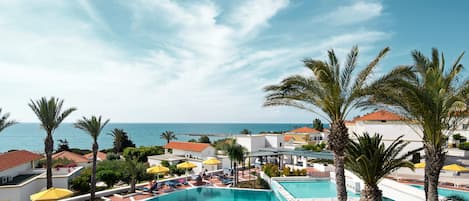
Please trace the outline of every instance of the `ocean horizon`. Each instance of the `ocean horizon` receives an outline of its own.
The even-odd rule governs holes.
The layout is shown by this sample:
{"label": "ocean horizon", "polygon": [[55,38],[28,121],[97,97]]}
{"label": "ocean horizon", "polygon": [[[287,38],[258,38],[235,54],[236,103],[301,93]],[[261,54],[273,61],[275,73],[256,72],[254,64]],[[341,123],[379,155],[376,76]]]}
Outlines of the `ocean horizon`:
{"label": "ocean horizon", "polygon": [[[138,146],[160,146],[166,143],[164,139],[160,139],[160,134],[165,131],[173,131],[177,137],[177,141],[187,141],[191,139],[198,139],[199,135],[208,134],[211,141],[237,134],[243,129],[247,129],[254,133],[274,131],[287,131],[298,127],[311,126],[311,123],[109,123],[98,138],[99,150],[103,149],[112,148],[113,140],[112,136],[108,135],[112,129],[117,128],[124,129],[128,134],[130,139]],[[0,152],[5,152],[9,150],[27,150],[40,153],[44,152],[44,140],[46,133],[40,127],[40,123],[20,123],[3,130],[0,134]],[[57,148],[59,139],[66,139],[69,143],[69,148],[91,149],[92,139],[88,134],[74,127],[72,123],[62,123],[53,135],[54,143],[54,149]]]}

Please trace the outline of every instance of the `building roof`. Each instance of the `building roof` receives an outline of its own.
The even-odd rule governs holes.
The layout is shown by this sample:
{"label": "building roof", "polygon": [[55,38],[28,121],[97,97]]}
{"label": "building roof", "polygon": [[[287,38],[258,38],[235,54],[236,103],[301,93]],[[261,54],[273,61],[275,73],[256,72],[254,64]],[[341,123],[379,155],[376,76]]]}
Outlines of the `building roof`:
{"label": "building roof", "polygon": [[76,162],[74,163],[87,163],[89,161],[88,158],[82,155],[77,154],[72,152],[67,151],[63,151],[52,155],[53,160],[54,159],[63,158]]}
{"label": "building roof", "polygon": [[287,135],[284,136],[284,141],[288,142],[289,141],[294,137]]}
{"label": "building roof", "polygon": [[317,130],[312,128],[306,127],[300,127],[302,128],[298,128],[290,131],[287,133],[316,133],[321,132]]}
{"label": "building roof", "polygon": [[[98,150],[97,155],[97,160],[104,161],[102,160],[106,160],[107,156],[107,154],[102,152],[99,152]],[[83,156],[89,160],[92,160],[93,154],[92,152],[84,155]]]}
{"label": "building roof", "polygon": [[373,112],[353,119],[352,122],[363,121],[397,121],[404,120],[405,118],[397,114],[384,110],[380,110]]}
{"label": "building roof", "polygon": [[5,153],[0,155],[0,162],[1,160],[0,167],[0,171],[1,171],[16,167],[16,166],[21,165],[28,162],[40,159],[44,156],[37,154],[24,150],[17,150],[19,151],[14,151]]}
{"label": "building roof", "polygon": [[186,142],[182,142],[172,141],[174,142],[170,142],[163,147],[166,149],[175,149],[189,151],[197,152],[201,152],[212,145],[205,143]]}

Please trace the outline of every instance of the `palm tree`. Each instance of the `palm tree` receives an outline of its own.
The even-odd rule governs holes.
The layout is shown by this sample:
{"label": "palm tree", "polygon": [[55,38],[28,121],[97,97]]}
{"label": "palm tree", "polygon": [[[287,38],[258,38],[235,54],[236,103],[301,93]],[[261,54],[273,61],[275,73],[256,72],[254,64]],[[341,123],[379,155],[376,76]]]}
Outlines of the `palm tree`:
{"label": "palm tree", "polygon": [[114,147],[114,151],[117,153],[119,153],[123,152],[124,149],[128,147],[135,147],[135,144],[129,138],[129,137],[126,132],[122,129],[114,128],[108,135],[112,136],[114,138],[113,143]]}
{"label": "palm tree", "polygon": [[167,142],[168,143],[172,140],[177,140],[177,138],[173,131],[167,131],[163,132],[160,136],[160,139],[165,139]]}
{"label": "palm tree", "polygon": [[77,109],[73,107],[66,109],[64,109],[62,113],[63,100],[53,97],[49,99],[42,97],[41,99],[34,101],[32,99],[28,105],[34,112],[41,123],[40,127],[46,131],[45,146],[47,179],[46,183],[47,188],[52,188],[52,153],[54,148],[53,134],[63,120],[74,111]]}
{"label": "palm tree", "polygon": [[[376,66],[389,50],[389,48],[384,48],[362,71],[355,75],[354,73],[358,55],[358,48],[354,47],[349,54],[345,65],[342,69],[333,50],[328,51],[328,62],[310,59],[304,59],[304,65],[311,71],[312,76],[293,75],[286,78],[277,85],[271,85],[264,88],[267,94],[264,106],[290,106],[309,111],[317,114],[328,120],[331,126],[331,132],[329,136],[329,144],[334,154],[334,161],[337,189],[337,194],[338,200],[343,201],[347,200],[347,196],[345,184],[344,165],[344,151],[348,141],[348,130],[345,125],[344,121],[350,111],[360,106],[360,103],[365,100],[364,92],[370,90],[372,86],[395,79],[401,76],[402,72],[406,72],[404,67],[397,68],[388,74],[378,79],[373,83],[368,82],[370,75]],[[352,80],[354,76],[356,76],[354,83]]]}
{"label": "palm tree", "polygon": [[130,193],[135,193],[136,187],[137,179],[143,175],[141,174],[145,174],[145,172],[146,168],[144,163],[137,162],[139,161],[135,159],[126,159],[125,163],[126,171],[128,174],[130,178]]}
{"label": "palm tree", "polygon": [[414,166],[413,163],[407,160],[408,157],[420,150],[414,150],[405,154],[401,154],[401,151],[410,143],[402,141],[402,136],[395,139],[387,148],[382,140],[382,135],[376,134],[372,137],[367,133],[359,136],[355,133],[356,141],[351,140],[347,146],[346,149],[345,167],[349,170],[355,173],[358,177],[364,181],[365,186],[361,193],[361,201],[382,201],[382,191],[378,188],[378,184],[383,177],[402,167],[406,167],[413,170]]}
{"label": "palm tree", "polygon": [[0,108],[0,132],[4,130],[4,129],[17,123],[15,120],[10,120],[8,119],[10,115],[9,113],[4,113],[2,116],[2,108]]}
{"label": "palm tree", "polygon": [[93,141],[92,150],[93,154],[92,169],[91,183],[90,196],[90,200],[94,200],[95,198],[96,184],[96,161],[98,149],[99,147],[97,141],[100,134],[103,129],[110,120],[108,119],[103,122],[101,116],[97,117],[93,116],[89,119],[85,117],[84,117],[80,120],[79,120],[74,124],[76,128],[80,129],[86,132],[92,137]]}
{"label": "palm tree", "polygon": [[443,53],[440,58],[438,50],[433,48],[431,58],[426,57],[420,52],[416,50],[412,52],[414,63],[411,70],[413,70],[413,76],[404,78],[397,80],[391,84],[381,86],[374,95],[372,102],[390,105],[408,118],[413,120],[420,125],[423,141],[426,162],[425,171],[425,183],[424,187],[427,200],[432,201],[438,200],[438,193],[437,188],[439,180],[439,175],[444,163],[446,154],[445,147],[447,138],[461,122],[461,114],[465,114],[468,99],[469,87],[469,80],[461,80],[460,77],[462,73],[463,65],[459,63],[462,58],[463,54],[459,56],[450,68],[445,68],[445,61]]}
{"label": "palm tree", "polygon": [[234,142],[227,145],[226,149],[226,153],[227,153],[229,158],[234,165],[233,166],[234,175],[235,179],[234,180],[234,186],[236,186],[238,182],[238,178],[237,163],[240,163],[245,160],[244,159],[245,155],[245,151],[244,147]]}

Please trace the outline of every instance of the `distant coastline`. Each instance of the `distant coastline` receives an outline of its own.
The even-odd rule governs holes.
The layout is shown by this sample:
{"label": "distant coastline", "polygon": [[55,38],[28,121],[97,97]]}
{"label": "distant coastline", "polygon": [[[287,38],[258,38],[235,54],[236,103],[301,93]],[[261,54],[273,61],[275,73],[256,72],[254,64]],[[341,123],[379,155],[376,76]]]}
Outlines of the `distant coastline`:
{"label": "distant coastline", "polygon": [[[180,141],[187,141],[193,138],[197,139],[200,135],[208,135],[212,141],[221,138],[237,134],[243,129],[248,129],[254,133],[274,131],[287,131],[298,127],[307,126],[311,126],[311,124],[305,123],[110,123],[100,137],[99,140],[100,149],[112,148],[112,137],[106,134],[113,128],[121,128],[128,132],[130,137],[138,147],[139,146],[164,145],[165,142],[159,137],[161,133],[167,130],[174,131]],[[3,139],[0,142],[0,152],[4,152],[14,149],[23,149],[35,152],[43,152],[45,132],[39,128],[39,123],[20,123],[4,130],[1,134]],[[57,130],[54,136],[54,148],[56,148],[58,139],[67,139],[70,147],[84,149],[91,149],[91,139],[81,131],[73,127],[73,123],[63,123]]]}

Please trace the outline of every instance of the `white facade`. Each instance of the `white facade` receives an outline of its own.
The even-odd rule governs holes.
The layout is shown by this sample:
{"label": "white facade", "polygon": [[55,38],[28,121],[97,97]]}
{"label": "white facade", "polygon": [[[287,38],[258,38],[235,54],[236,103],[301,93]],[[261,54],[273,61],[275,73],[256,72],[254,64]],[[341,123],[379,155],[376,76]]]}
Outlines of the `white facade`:
{"label": "white facade", "polygon": [[392,142],[400,136],[403,135],[403,140],[409,143],[403,152],[409,151],[423,147],[421,133],[420,129],[418,125],[409,123],[404,121],[358,121],[353,124],[348,124],[347,127],[349,130],[350,138],[353,139],[355,138],[353,133],[362,134],[367,131],[371,135],[377,133],[383,135],[383,140],[386,146],[390,145]]}
{"label": "white facade", "polygon": [[279,134],[256,134],[254,135],[239,135],[235,136],[236,140],[236,143],[246,148],[248,152],[256,152],[260,150],[258,149],[265,148],[284,148],[285,144],[283,135]]}
{"label": "white facade", "polygon": [[[19,184],[15,185],[6,185],[0,186],[0,201],[30,201],[30,195],[31,195],[46,189],[46,174],[44,169],[30,169],[24,172],[19,172],[22,174],[40,173],[40,175],[31,178]],[[81,171],[82,167],[77,167],[73,168],[69,168],[53,169],[53,186],[59,188],[69,188],[69,181],[74,177]],[[19,170],[20,168],[16,169]]]}
{"label": "white facade", "polygon": [[206,159],[209,157],[214,157],[216,153],[216,149],[211,146],[209,146],[200,152],[184,150],[176,149],[172,149],[173,151],[172,155],[183,156],[184,156],[188,158],[193,158],[205,160]]}

